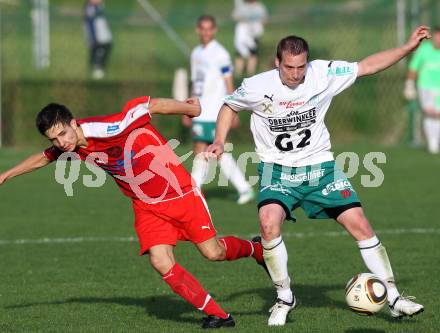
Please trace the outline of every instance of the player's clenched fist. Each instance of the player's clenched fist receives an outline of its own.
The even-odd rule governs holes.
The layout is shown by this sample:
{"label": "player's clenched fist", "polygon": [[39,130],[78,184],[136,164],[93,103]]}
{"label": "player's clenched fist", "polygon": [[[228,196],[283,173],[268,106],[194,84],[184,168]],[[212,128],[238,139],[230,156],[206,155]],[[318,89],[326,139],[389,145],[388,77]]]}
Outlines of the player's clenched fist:
{"label": "player's clenched fist", "polygon": [[195,105],[200,106],[200,100],[197,98],[189,98],[184,101],[188,104],[192,104]]}
{"label": "player's clenched fist", "polygon": [[219,159],[223,153],[224,151],[224,144],[216,142],[214,142],[214,143],[208,146],[204,154],[205,159],[207,160],[211,158],[214,158]]}

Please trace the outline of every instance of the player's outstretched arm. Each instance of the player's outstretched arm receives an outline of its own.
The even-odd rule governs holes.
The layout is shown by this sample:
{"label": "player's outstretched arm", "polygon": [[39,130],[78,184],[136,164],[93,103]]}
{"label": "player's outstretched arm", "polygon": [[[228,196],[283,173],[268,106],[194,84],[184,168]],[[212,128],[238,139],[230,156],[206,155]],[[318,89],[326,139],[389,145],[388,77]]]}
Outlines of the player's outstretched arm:
{"label": "player's outstretched arm", "polygon": [[393,65],[413,51],[418,47],[423,39],[427,39],[431,38],[429,32],[429,28],[426,26],[420,26],[414,30],[414,31],[407,42],[403,45],[399,47],[383,51],[369,56],[364,59],[358,63],[358,77],[368,75],[374,74],[383,70]]}
{"label": "player's outstretched arm", "polygon": [[155,114],[163,114],[182,115],[186,115],[192,118],[200,115],[201,111],[200,103],[198,99],[191,98],[186,100],[185,102],[181,102],[173,99],[159,98],[152,98],[149,104],[149,109],[150,113]]}
{"label": "player's outstretched arm", "polygon": [[40,153],[32,155],[12,168],[0,174],[0,185],[2,185],[5,181],[9,179],[35,170],[45,166],[49,164],[50,162],[43,153]]}
{"label": "player's outstretched arm", "polygon": [[214,142],[209,147],[208,145],[207,151],[208,155],[213,154],[218,158],[223,154],[224,150],[224,144],[228,133],[230,129],[235,117],[237,117],[236,112],[232,109],[226,104],[223,104],[218,115],[216,126],[216,132]]}

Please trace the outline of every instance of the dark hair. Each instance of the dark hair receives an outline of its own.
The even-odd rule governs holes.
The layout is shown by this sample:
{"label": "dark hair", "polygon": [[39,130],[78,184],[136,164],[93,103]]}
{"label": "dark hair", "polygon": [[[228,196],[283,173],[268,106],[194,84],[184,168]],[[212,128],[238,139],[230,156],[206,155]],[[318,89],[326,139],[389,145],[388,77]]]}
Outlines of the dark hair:
{"label": "dark hair", "polygon": [[432,31],[435,33],[440,32],[440,26],[435,26]]}
{"label": "dark hair", "polygon": [[280,62],[282,59],[282,54],[283,52],[287,52],[293,55],[298,55],[304,52],[308,53],[307,54],[307,60],[309,56],[309,47],[307,41],[302,38],[297,36],[291,35],[281,39],[277,46],[277,51],[276,56]]}
{"label": "dark hair", "polygon": [[197,21],[197,26],[199,26],[202,22],[207,21],[211,22],[215,27],[217,26],[215,18],[211,15],[203,15],[199,17]]}
{"label": "dark hair", "polygon": [[72,114],[67,107],[61,104],[54,103],[50,103],[41,110],[38,114],[36,118],[36,126],[41,134],[45,136],[45,132],[56,124],[60,123],[64,125],[69,125],[73,118]]}

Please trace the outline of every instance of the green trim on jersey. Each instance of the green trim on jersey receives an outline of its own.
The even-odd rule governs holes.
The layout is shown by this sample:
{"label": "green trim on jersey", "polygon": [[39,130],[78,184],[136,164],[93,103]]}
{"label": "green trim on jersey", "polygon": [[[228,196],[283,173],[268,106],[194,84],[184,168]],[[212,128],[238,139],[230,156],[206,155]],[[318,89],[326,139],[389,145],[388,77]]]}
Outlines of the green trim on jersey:
{"label": "green trim on jersey", "polygon": [[192,126],[192,135],[193,141],[199,141],[208,143],[212,143],[214,140],[215,136],[216,122],[207,122],[193,121]]}
{"label": "green trim on jersey", "polygon": [[258,208],[270,203],[276,203],[281,205],[284,209],[289,220],[296,221],[296,218],[293,212],[296,208],[301,207],[309,218],[316,219],[322,219],[335,218],[341,213],[350,207],[361,207],[357,194],[344,173],[336,165],[334,161],[329,161],[322,163],[299,168],[283,166],[276,164],[260,162],[258,168],[258,172],[260,177],[259,182]]}

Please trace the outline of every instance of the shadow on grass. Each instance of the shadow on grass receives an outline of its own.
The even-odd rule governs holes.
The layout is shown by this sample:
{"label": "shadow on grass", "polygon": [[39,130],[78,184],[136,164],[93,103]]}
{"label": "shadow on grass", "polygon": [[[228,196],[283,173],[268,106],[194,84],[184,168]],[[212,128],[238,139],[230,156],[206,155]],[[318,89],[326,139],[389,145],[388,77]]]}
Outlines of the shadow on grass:
{"label": "shadow on grass", "polygon": [[[331,292],[340,290],[343,294],[343,288],[339,285],[313,285],[295,284],[294,289],[297,300],[297,308],[326,308],[343,310],[348,312],[350,311],[345,301],[336,300],[327,294]],[[233,301],[244,296],[250,296],[251,302],[255,300],[259,304],[263,301],[262,309],[253,311],[249,311],[237,309],[233,309],[233,313],[243,315],[265,314],[274,303],[277,294],[273,288],[267,288],[263,288],[243,290],[224,297],[221,303],[228,301]],[[379,313],[377,313],[374,317],[394,325],[409,325],[417,324],[417,319],[413,318],[405,318],[400,320],[393,318],[389,312],[387,304]],[[382,330],[366,329],[352,329],[345,332],[348,333],[382,333]],[[358,314],[352,313],[353,316],[359,316]]]}
{"label": "shadow on grass", "polygon": [[209,199],[225,199],[229,200],[233,202],[237,199],[238,195],[236,191],[235,192],[233,188],[225,187],[213,186],[209,186],[205,185],[202,191],[206,198]]}
{"label": "shadow on grass", "polygon": [[85,304],[115,304],[125,306],[134,306],[144,308],[149,315],[154,316],[159,319],[168,320],[172,320],[176,322],[198,324],[201,320],[184,316],[186,314],[194,313],[195,309],[189,304],[180,299],[178,299],[168,296],[152,296],[148,297],[85,297],[69,298],[65,300],[50,302],[40,302],[8,306],[4,309],[17,309],[21,308],[54,305],[62,305],[78,303]]}
{"label": "shadow on grass", "polygon": [[[299,284],[294,286],[294,289],[297,300],[298,307],[309,307],[313,308],[324,307],[347,309],[345,302],[335,300],[328,296],[327,293],[332,291],[341,289],[341,285],[301,285]],[[274,305],[276,294],[275,289],[271,287],[263,288],[243,290],[229,295],[222,300],[227,301],[232,301],[238,298],[248,295],[253,295],[259,298],[258,303],[263,299],[264,304],[258,314],[268,311],[269,308]],[[233,312],[244,315],[255,314],[254,312],[249,312],[237,310]]]}
{"label": "shadow on grass", "polygon": [[[5,309],[16,309],[52,305],[62,305],[78,303],[87,304],[115,304],[125,306],[134,306],[142,308],[150,315],[159,319],[168,320],[183,323],[199,323],[199,320],[186,315],[196,311],[192,306],[180,298],[162,295],[160,296],[138,297],[77,297],[59,301],[49,302],[40,302],[6,306]],[[341,290],[341,285],[309,285],[299,284],[295,286],[295,294],[297,298],[299,308],[321,308],[325,307],[349,311],[345,302],[331,298],[328,293],[335,290]],[[250,302],[258,304],[258,309],[255,309],[256,306],[249,306],[254,310],[246,310],[238,308],[231,309],[233,314],[241,315],[245,316],[266,314],[268,310],[274,303],[276,295],[275,290],[271,287],[265,287],[242,290],[238,292],[227,295],[212,295],[221,305],[227,302],[233,302],[243,297],[250,298]],[[375,315],[375,317],[397,325],[402,323],[409,324],[416,324],[418,320],[397,320],[392,318],[386,307],[381,312]],[[354,328],[345,331],[345,333],[382,333],[382,330]]]}
{"label": "shadow on grass", "polygon": [[[194,323],[198,323],[197,319],[188,317],[184,314],[194,313],[195,309],[189,304],[179,298],[160,295],[162,296],[136,297],[76,297],[58,301],[50,302],[39,302],[7,306],[5,309],[17,309],[31,307],[73,304],[77,303],[88,304],[114,304],[126,306],[134,306],[142,308],[150,315],[159,319],[170,320],[177,322]],[[270,307],[274,304],[275,297],[275,293],[272,287],[243,290],[229,295],[213,295],[214,299],[218,300],[221,305],[227,302],[231,302],[243,297],[250,296],[252,304],[255,301],[259,308],[252,306],[253,310],[242,310],[239,308],[231,309],[233,314],[246,315],[258,315],[265,314]],[[345,303],[333,300],[325,295],[327,292],[341,288],[337,285],[331,286],[319,286],[297,285],[295,291],[301,307],[325,307],[327,306],[347,309]]]}

